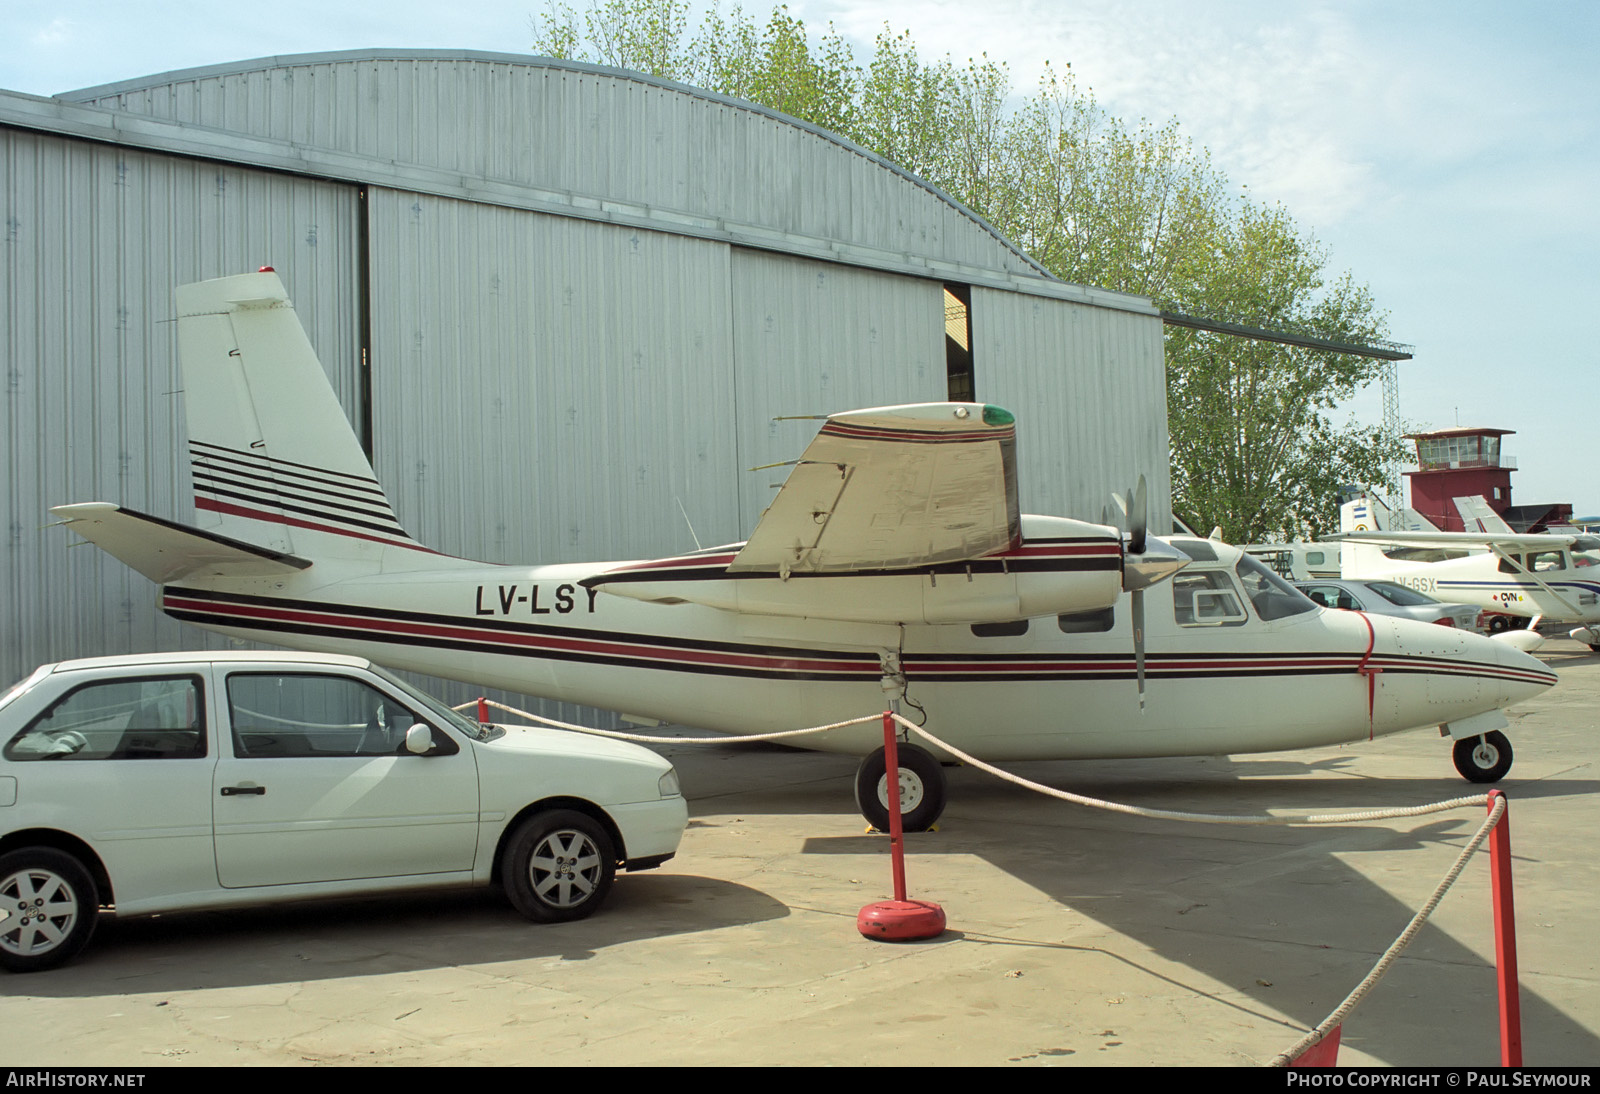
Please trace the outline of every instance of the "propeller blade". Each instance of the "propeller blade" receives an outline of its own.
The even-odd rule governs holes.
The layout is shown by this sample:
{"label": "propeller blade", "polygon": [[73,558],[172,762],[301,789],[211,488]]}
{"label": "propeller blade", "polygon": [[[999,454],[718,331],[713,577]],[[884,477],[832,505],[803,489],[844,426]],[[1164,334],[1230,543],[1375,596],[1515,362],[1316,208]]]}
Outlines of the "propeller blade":
{"label": "propeller blade", "polygon": [[1132,622],[1136,667],[1136,676],[1140,713],[1145,713],[1145,635],[1144,596],[1142,590],[1136,590],[1131,595]]}
{"label": "propeller blade", "polygon": [[1148,526],[1148,509],[1147,484],[1145,476],[1141,473],[1135,490],[1130,492],[1131,508],[1129,523],[1130,542],[1128,550],[1134,554],[1141,554],[1145,551]]}

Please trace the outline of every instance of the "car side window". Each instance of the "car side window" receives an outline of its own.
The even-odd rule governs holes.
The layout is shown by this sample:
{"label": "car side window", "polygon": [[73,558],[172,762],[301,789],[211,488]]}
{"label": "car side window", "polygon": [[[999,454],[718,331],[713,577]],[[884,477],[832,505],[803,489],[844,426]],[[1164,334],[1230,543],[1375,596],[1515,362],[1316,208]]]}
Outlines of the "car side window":
{"label": "car side window", "polygon": [[13,761],[50,760],[131,760],[200,758],[207,754],[203,684],[198,676],[121,678],[82,684],[61,697],[5,745],[4,756]]}
{"label": "car side window", "polygon": [[[235,757],[244,758],[334,757],[410,755],[404,746],[408,727],[424,720],[391,696],[359,680],[344,676],[308,673],[235,673],[228,675],[226,686]],[[434,733],[436,749],[442,734]]]}

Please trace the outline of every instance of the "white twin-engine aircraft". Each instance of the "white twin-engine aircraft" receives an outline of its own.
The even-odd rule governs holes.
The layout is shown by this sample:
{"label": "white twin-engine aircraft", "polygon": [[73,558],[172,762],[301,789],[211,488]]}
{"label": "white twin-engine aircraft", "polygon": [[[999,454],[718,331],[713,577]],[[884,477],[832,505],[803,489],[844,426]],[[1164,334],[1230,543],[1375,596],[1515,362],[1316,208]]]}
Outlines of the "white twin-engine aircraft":
{"label": "white twin-engine aircraft", "polygon": [[1453,499],[1465,522],[1483,530],[1466,532],[1369,530],[1373,524],[1385,528],[1381,503],[1363,496],[1345,502],[1341,510],[1341,576],[1354,579],[1381,579],[1403,584],[1443,600],[1476,604],[1495,614],[1490,626],[1495,629],[1526,623],[1530,630],[1507,637],[1535,649],[1538,640],[1532,629],[1542,623],[1582,623],[1569,636],[1600,651],[1600,537],[1578,533],[1515,533],[1480,499]]}
{"label": "white twin-engine aircraft", "polygon": [[[1128,529],[1018,513],[1012,415],[985,404],[926,404],[830,415],[746,543],[659,560],[530,566],[494,565],[436,554],[404,532],[342,412],[276,274],[266,271],[179,288],[176,301],[196,504],[203,531],[99,502],[54,508],[72,529],[159,584],[168,615],[229,635],[322,651],[359,653],[403,669],[725,732],[773,731],[846,720],[896,704],[950,744],[992,761],[1228,754],[1321,746],[1435,724],[1456,741],[1457,766],[1472,780],[1497,780],[1511,764],[1500,708],[1549,688],[1557,677],[1540,662],[1503,643],[1443,627],[1320,609],[1237,549],[1217,541],[1147,537],[1136,500]],[[806,739],[817,748],[867,756],[855,782],[867,819],[886,821],[880,726],[872,723]],[[943,809],[943,776],[936,757],[911,746],[900,752],[909,828],[928,827]]]}

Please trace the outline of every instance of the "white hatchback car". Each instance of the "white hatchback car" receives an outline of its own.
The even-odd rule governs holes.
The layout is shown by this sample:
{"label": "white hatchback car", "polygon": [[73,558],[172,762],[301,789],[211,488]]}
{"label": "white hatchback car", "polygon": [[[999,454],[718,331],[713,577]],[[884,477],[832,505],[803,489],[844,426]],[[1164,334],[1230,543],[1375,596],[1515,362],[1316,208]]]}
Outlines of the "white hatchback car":
{"label": "white hatchback car", "polygon": [[449,885],[500,885],[521,914],[544,922],[582,918],[602,904],[617,869],[648,870],[674,857],[688,816],[672,765],[643,747],[570,732],[481,725],[362,658],[296,653],[200,652],[89,659],[45,665],[0,697],[0,966],[19,972],[47,968],[69,959],[87,943],[102,905],[130,915]]}

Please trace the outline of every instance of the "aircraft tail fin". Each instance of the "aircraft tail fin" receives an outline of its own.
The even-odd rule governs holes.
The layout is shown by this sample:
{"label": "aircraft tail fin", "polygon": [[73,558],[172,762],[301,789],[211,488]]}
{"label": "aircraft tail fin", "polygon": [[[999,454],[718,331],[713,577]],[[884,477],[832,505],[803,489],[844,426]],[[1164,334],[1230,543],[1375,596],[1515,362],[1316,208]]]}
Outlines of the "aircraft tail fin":
{"label": "aircraft tail fin", "polygon": [[195,505],[204,530],[228,539],[257,544],[284,554],[377,561],[389,547],[416,551],[419,565],[429,553],[403,530],[349,423],[276,272],[265,271],[182,286],[177,289],[179,356],[183,371]]}
{"label": "aircraft tail fin", "polygon": [[[1340,513],[1340,533],[1386,531],[1394,531],[1392,511],[1377,497],[1358,494],[1342,503]],[[1388,560],[1378,544],[1348,540],[1341,543],[1339,555],[1340,576],[1349,579],[1361,578],[1383,571]]]}

